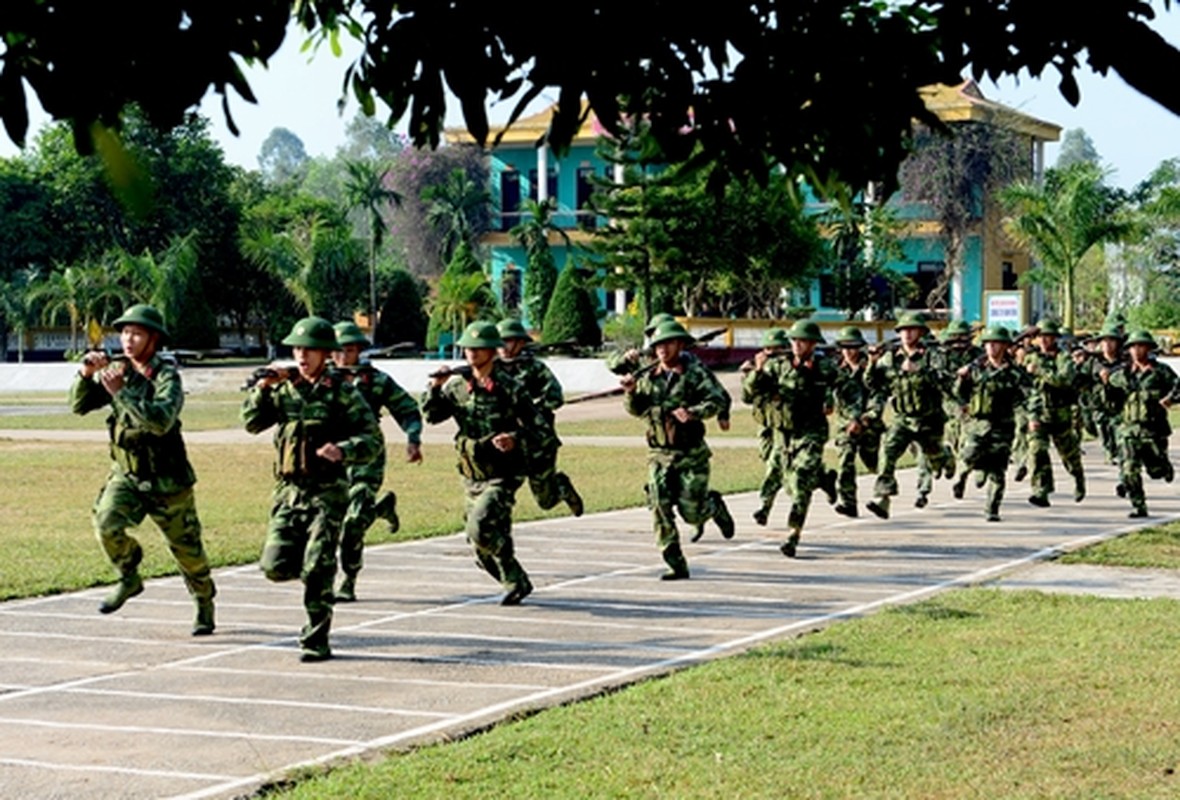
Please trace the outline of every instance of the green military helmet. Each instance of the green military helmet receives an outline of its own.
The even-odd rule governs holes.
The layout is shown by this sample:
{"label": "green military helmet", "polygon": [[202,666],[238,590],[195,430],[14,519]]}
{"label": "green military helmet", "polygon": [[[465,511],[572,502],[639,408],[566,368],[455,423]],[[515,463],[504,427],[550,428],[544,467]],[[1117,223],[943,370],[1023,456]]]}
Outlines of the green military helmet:
{"label": "green military helmet", "polygon": [[838,333],[836,340],[836,346],[846,348],[857,348],[866,346],[867,342],[864,338],[860,328],[853,326],[844,326]]}
{"label": "green military helmet", "polygon": [[504,346],[504,342],[495,323],[483,321],[477,321],[468,325],[459,339],[456,343],[459,347],[475,349],[497,349]]}
{"label": "green military helmet", "polygon": [[312,349],[335,350],[340,348],[332,324],[325,319],[315,316],[310,316],[296,322],[288,336],[281,341],[283,345]]}
{"label": "green military helmet", "polygon": [[161,312],[154,307],[146,304],[135,304],[125,310],[123,314],[113,322],[113,326],[117,331],[127,324],[135,324],[159,333],[162,339],[167,339],[169,335],[165,325]]}
{"label": "green military helmet", "polygon": [[648,321],[644,328],[645,335],[649,336],[653,336],[660,326],[667,322],[676,321],[674,316],[665,312],[660,312],[652,316]]}
{"label": "green military helmet", "polygon": [[1124,337],[1119,325],[1108,321],[1093,338],[1100,340],[1107,338],[1113,338],[1121,341]]}
{"label": "green military helmet", "polygon": [[341,321],[334,326],[337,344],[341,347],[357,344],[367,348],[371,343],[362,330],[354,321]]}
{"label": "green military helmet", "polygon": [[662,323],[654,332],[651,339],[651,344],[655,345],[660,343],[677,339],[685,340],[688,344],[694,341],[690,333],[676,320],[673,319]]}
{"label": "green military helmet", "polygon": [[972,332],[970,324],[963,320],[959,319],[955,319],[948,322],[943,331],[942,337],[944,341],[957,337],[970,336]]}
{"label": "green military helmet", "polygon": [[1063,330],[1059,321],[1050,319],[1039,323],[1038,331],[1038,335],[1062,336]]}
{"label": "green military helmet", "polygon": [[1155,349],[1158,345],[1150,332],[1144,329],[1140,329],[1132,332],[1126,339],[1125,344],[1127,346],[1138,344],[1144,344],[1149,345],[1150,349]]}
{"label": "green military helmet", "polygon": [[789,339],[785,330],[781,328],[770,328],[762,336],[761,345],[763,348],[780,347],[785,347],[789,346]]}
{"label": "green military helmet", "polygon": [[792,340],[803,340],[824,343],[824,338],[818,324],[811,320],[798,320],[792,326],[787,334],[788,338]]}
{"label": "green military helmet", "polygon": [[925,316],[919,312],[905,312],[897,321],[894,327],[895,330],[899,331],[906,328],[919,328],[925,330],[929,330],[927,325]]}
{"label": "green military helmet", "polygon": [[1011,330],[1005,326],[999,325],[993,325],[986,330],[979,340],[982,342],[1002,342],[1007,344],[1011,344],[1013,340]]}
{"label": "green military helmet", "polygon": [[501,321],[497,324],[497,328],[499,336],[505,340],[514,339],[525,339],[531,341],[532,338],[519,319],[512,318],[508,318]]}

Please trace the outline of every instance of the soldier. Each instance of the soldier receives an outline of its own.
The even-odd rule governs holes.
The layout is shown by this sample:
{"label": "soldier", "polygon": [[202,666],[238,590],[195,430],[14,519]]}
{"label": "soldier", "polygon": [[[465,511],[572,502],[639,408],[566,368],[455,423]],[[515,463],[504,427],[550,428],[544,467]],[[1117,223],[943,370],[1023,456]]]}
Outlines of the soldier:
{"label": "soldier", "polygon": [[1061,330],[1059,324],[1051,320],[1039,325],[1038,350],[1025,356],[1023,366],[1033,378],[1033,389],[1037,396],[1035,416],[1030,413],[1028,442],[1032,489],[1028,502],[1041,508],[1050,506],[1049,494],[1054,490],[1053,472],[1049,454],[1050,440],[1054,444],[1066,469],[1075,478],[1074,500],[1079,503],[1085,497],[1086,489],[1079,442],[1073,420],[1077,389],[1077,373],[1072,357],[1057,346]]}
{"label": "soldier", "polygon": [[724,390],[699,359],[685,357],[683,350],[693,341],[689,333],[675,320],[661,324],[651,339],[657,361],[652,367],[623,377],[624,407],[631,415],[646,419],[649,473],[647,492],[658,544],[668,569],[660,578],[667,580],[689,579],[689,569],[681,548],[674,517],[674,510],[690,525],[701,524],[712,517],[728,540],[734,533],[734,522],[719,492],[708,490],[710,451],[705,441],[704,419],[714,416],[727,403]]}
{"label": "soldier", "polygon": [[742,387],[742,401],[751,406],[753,418],[759,427],[759,455],[765,466],[764,477],[759,490],[760,506],[753,514],[754,521],[761,526],[766,526],[776,497],[783,484],[784,457],[781,434],[782,422],[781,398],[775,390],[762,393],[756,391],[754,380],[756,368],[761,369],[768,361],[784,356],[791,344],[784,329],[772,328],[765,332],[762,339],[762,349],[753,359],[742,363],[740,370],[743,374]]}
{"label": "soldier", "polygon": [[1117,463],[1118,447],[1115,431],[1118,416],[1102,400],[1100,372],[1105,369],[1109,374],[1120,367],[1125,360],[1122,350],[1122,334],[1116,325],[1108,325],[1103,327],[1097,335],[1097,350],[1083,358],[1075,360],[1080,376],[1084,378],[1084,384],[1094,430],[1102,445],[1107,465]]}
{"label": "soldier", "polygon": [[377,495],[384,481],[386,458],[384,439],[379,426],[382,410],[387,410],[407,436],[406,463],[422,463],[421,434],[423,425],[419,405],[392,377],[360,358],[361,351],[372,343],[353,321],[342,321],[334,326],[338,347],[331,355],[341,380],[351,383],[360,393],[378,421],[378,434],[381,438],[375,458],[370,462],[352,465],[348,467],[349,504],[341,529],[339,560],[343,578],[335,593],[337,602],[352,602],[356,600],[356,579],[363,565],[364,536],[377,517],[388,523],[390,533],[396,533],[401,525],[396,510],[397,497],[392,490],[386,491],[378,500]]}
{"label": "soldier", "polygon": [[1005,490],[1006,476],[1015,430],[1014,408],[1026,404],[1031,382],[1027,373],[1013,364],[1007,353],[1013,341],[1009,329],[993,325],[981,338],[986,355],[956,369],[954,390],[965,411],[964,435],[959,455],[961,474],[951,489],[956,499],[962,499],[969,472],[977,471],[976,486],[988,485],[986,519],[993,522],[1000,519],[999,510]]}
{"label": "soldier", "polygon": [[835,368],[828,359],[819,356],[815,347],[824,340],[818,325],[811,320],[798,320],[787,333],[792,353],[782,358],[755,357],[755,367],[745,378],[752,396],[769,395],[776,398],[780,409],[779,434],[784,462],[784,480],[792,502],[788,517],[788,539],[779,547],[784,556],[794,559],[814,490],[823,487],[831,504],[836,501],[836,472],[823,467],[823,451],[830,432],[827,419],[833,408],[833,388],[836,378]]}
{"label": "soldier", "polygon": [[835,444],[838,450],[837,487],[838,502],[834,510],[844,516],[857,517],[857,479],[856,460],[858,456],[868,472],[876,472],[878,468],[880,444],[883,427],[880,407],[876,404],[865,383],[869,360],[865,354],[866,342],[859,328],[849,325],[841,329],[836,340],[841,359],[837,367],[833,394],[836,423]]}
{"label": "soldier", "polygon": [[213,634],[215,587],[204,547],[193,492],[196,477],[187,456],[179,416],[185,399],[177,367],[161,358],[158,351],[168,335],[161,313],[153,307],[141,304],[131,306],[113,323],[120,336],[123,355],[115,360],[100,352],[87,353],[70,390],[71,410],[80,415],[110,405],[107,421],[113,464],[92,511],[93,526],[107,557],[120,573],[120,580],[99,606],[99,612],[110,615],[144,590],[138,568],[143,553],[139,542],[125,531],[150,516],[164,536],[197,608],[191,635],[198,636]]}
{"label": "soldier", "polygon": [[933,474],[953,478],[955,469],[954,456],[943,441],[945,419],[942,398],[949,389],[950,379],[940,368],[934,354],[920,342],[928,329],[921,315],[907,312],[895,325],[900,337],[900,347],[879,357],[866,374],[866,382],[881,407],[885,398],[891,398],[894,415],[885,435],[883,463],[874,487],[874,500],[865,505],[871,512],[884,519],[889,519],[891,497],[898,492],[895,474],[897,461],[912,442],[929,457]]}
{"label": "soldier", "polygon": [[331,322],[311,316],[296,323],[282,344],[292,346],[298,371],[261,377],[243,402],[242,415],[246,430],[254,435],[275,426],[274,442],[276,449],[275,484],[269,523],[259,566],[269,580],[279,582],[301,578],[304,584],[304,604],[308,620],[300,633],[301,660],[309,663],[331,658],[329,638],[334,602],[333,586],[336,570],[336,554],[342,526],[349,503],[349,466],[371,462],[383,445],[376,418],[359,391],[329,368],[331,352],[338,347]]}
{"label": "soldier", "polygon": [[574,517],[581,516],[584,510],[583,501],[566,473],[557,471],[556,462],[561,443],[555,431],[555,411],[564,404],[564,394],[560,383],[550,368],[524,349],[532,340],[520,321],[515,319],[505,319],[496,326],[504,344],[499,351],[499,363],[520,382],[530,400],[538,410],[546,425],[543,430],[534,432],[535,452],[526,452],[526,457],[529,486],[541,509],[548,510],[564,500]]}
{"label": "soldier", "polygon": [[435,374],[421,405],[427,423],[435,424],[453,417],[459,427],[454,438],[466,494],[466,535],[476,554],[476,563],[506,589],[501,605],[518,606],[535,588],[515,555],[511,526],[515,493],[526,476],[526,454],[538,447],[533,438],[546,424],[525,389],[496,358],[496,351],[505,345],[494,323],[478,322],[470,324],[457,342],[471,371],[469,377],[441,372]]}
{"label": "soldier", "polygon": [[[1020,406],[1015,409],[1015,418],[1016,426],[1011,459],[1018,467],[1013,479],[1020,483],[1028,476],[1029,417],[1025,406]],[[1014,337],[1010,355],[1016,365],[1023,367],[1027,357],[1038,349],[1035,343],[1040,328],[1034,324],[1025,327]]]}
{"label": "soldier", "polygon": [[1168,453],[1168,441],[1171,431],[1167,411],[1180,395],[1180,384],[1174,371],[1166,363],[1150,358],[1157,345],[1148,331],[1140,330],[1132,333],[1126,342],[1130,362],[1112,369],[1103,369],[1099,373],[1105,403],[1117,416],[1116,432],[1119,448],[1120,483],[1132,503],[1131,519],[1148,516],[1142,473],[1144,468],[1150,478],[1171,482],[1174,478],[1174,469]]}
{"label": "soldier", "polygon": [[[940,370],[947,375],[954,376],[961,367],[983,357],[983,350],[971,342],[972,330],[970,324],[962,320],[951,320],[943,330],[940,346],[933,350]],[[964,413],[957,399],[948,395],[943,400],[946,423],[944,430],[944,441],[953,455],[957,457],[964,424]],[[917,467],[919,479],[915,507],[922,508],[928,504],[928,496],[932,489],[933,479],[928,457],[919,451]]]}

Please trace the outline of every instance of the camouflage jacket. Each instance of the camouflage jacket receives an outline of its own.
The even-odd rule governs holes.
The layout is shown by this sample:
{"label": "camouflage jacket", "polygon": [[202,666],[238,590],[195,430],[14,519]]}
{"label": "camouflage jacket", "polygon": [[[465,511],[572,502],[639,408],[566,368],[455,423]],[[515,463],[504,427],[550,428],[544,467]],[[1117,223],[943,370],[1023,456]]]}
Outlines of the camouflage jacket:
{"label": "camouflage jacket", "polygon": [[[523,386],[500,362],[496,361],[488,378],[482,381],[472,377],[453,376],[440,386],[432,386],[422,397],[421,406],[426,421],[435,424],[453,418],[459,427],[454,442],[459,458],[458,470],[466,479],[477,480],[522,477],[527,473],[526,452],[536,452],[540,447],[538,437],[549,427]],[[517,445],[507,453],[494,447],[492,439],[502,433],[513,434]]]}
{"label": "camouflage jacket", "polygon": [[[640,359],[628,359],[624,358],[626,351],[621,350],[610,353],[606,358],[606,366],[613,374],[624,375],[631,375],[646,367],[650,368],[655,362],[655,357],[648,350],[640,351]],[[716,414],[718,421],[726,421],[731,418],[732,398],[713,372],[706,368],[706,372],[709,378],[715,385],[716,389],[724,399],[722,406]],[[689,351],[683,351],[680,356],[686,363],[694,361],[704,367],[698,356]]]}
{"label": "camouflage jacket", "polygon": [[977,359],[968,365],[966,374],[956,374],[954,385],[954,394],[970,418],[989,422],[994,425],[1014,428],[1016,424],[1015,410],[1019,407],[1027,407],[1036,400],[1032,392],[1032,380],[1026,371],[1008,360],[999,368],[984,359]]}
{"label": "camouflage jacket", "polygon": [[405,433],[409,444],[420,444],[423,427],[422,415],[417,401],[396,382],[391,376],[368,363],[363,363],[355,367],[338,370],[344,380],[352,384],[360,393],[379,422],[383,409],[387,410],[398,425]]}
{"label": "camouflage jacket", "polygon": [[[908,356],[901,348],[883,354],[866,372],[865,381],[876,406],[883,409],[886,401],[891,401],[895,414],[912,419],[926,419],[945,415],[942,400],[950,391],[952,376],[945,372],[933,350],[921,347]],[[907,372],[903,367],[907,361],[918,368]]]}
{"label": "camouflage jacket", "polygon": [[[313,384],[299,377],[266,387],[256,386],[250,390],[242,406],[242,417],[247,431],[255,435],[275,425],[274,443],[276,448],[275,477],[281,480],[314,485],[327,485],[347,481],[346,470],[348,466],[370,462],[384,447],[376,418],[359,391],[342,379],[335,370],[326,369]],[[329,443],[337,445],[343,453],[343,462],[335,463],[315,454],[318,449]]]}
{"label": "camouflage jacket", "polygon": [[863,356],[855,368],[841,361],[836,368],[833,389],[834,414],[843,427],[854,420],[869,425],[881,422],[881,412],[865,382],[870,360]]}
{"label": "camouflage jacket", "polygon": [[500,360],[501,366],[521,383],[523,389],[530,399],[552,425],[555,411],[565,403],[562,387],[551,369],[542,361],[530,355],[523,355],[511,360]]}
{"label": "camouflage jacket", "polygon": [[1168,436],[1172,433],[1167,410],[1161,403],[1164,399],[1175,402],[1180,394],[1180,384],[1174,371],[1166,363],[1154,361],[1145,369],[1138,369],[1130,364],[1125,364],[1109,373],[1108,381],[1102,385],[1103,398],[1108,409],[1117,416],[1120,426],[1139,428],[1152,435]]}
{"label": "camouflage jacket", "polygon": [[1032,378],[1033,390],[1037,398],[1036,413],[1030,407],[1030,418],[1038,422],[1066,424],[1072,420],[1073,410],[1078,401],[1077,370],[1071,355],[1062,349],[1050,354],[1037,351],[1026,354],[1021,365]]}
{"label": "camouflage jacket", "polygon": [[184,398],[181,379],[176,367],[155,355],[149,362],[143,375],[124,361],[124,386],[114,397],[102,386],[97,375],[85,379],[79,372],[70,389],[71,411],[80,415],[108,405],[112,408],[107,418],[111,456],[117,470],[136,479],[145,491],[162,494],[174,494],[193,485],[197,479],[188,459],[181,431],[180,415]]}
{"label": "camouflage jacket", "polygon": [[[647,446],[657,449],[684,452],[705,448],[705,430],[703,420],[715,416],[732,402],[724,388],[712,373],[699,359],[682,354],[680,362],[681,371],[665,371],[658,366],[638,376],[635,390],[624,395],[624,407],[627,412],[647,421]],[[673,410],[684,407],[693,415],[688,422],[679,422],[672,415]]]}
{"label": "camouflage jacket", "polygon": [[796,434],[822,433],[826,440],[828,428],[826,414],[834,405],[833,393],[836,382],[836,369],[831,360],[816,353],[806,362],[798,363],[791,354],[766,361],[762,370],[754,370],[746,377],[751,385],[751,395],[774,397],[778,408],[778,429]]}

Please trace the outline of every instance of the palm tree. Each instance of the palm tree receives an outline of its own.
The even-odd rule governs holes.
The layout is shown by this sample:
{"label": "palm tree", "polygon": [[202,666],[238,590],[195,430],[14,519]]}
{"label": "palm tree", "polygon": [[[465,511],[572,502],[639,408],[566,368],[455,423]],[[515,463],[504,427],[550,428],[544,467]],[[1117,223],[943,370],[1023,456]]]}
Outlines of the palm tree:
{"label": "palm tree", "polygon": [[491,201],[491,194],[481,187],[462,169],[454,169],[443,183],[429,187],[423,191],[422,197],[428,204],[426,216],[427,223],[436,229],[441,237],[440,254],[443,263],[449,263],[460,243],[473,243],[476,235],[472,221],[480,209]]}
{"label": "palm tree", "polygon": [[82,264],[51,273],[47,280],[31,288],[28,297],[29,304],[42,304],[42,320],[50,321],[64,312],[68,315],[70,328],[70,348],[72,352],[80,352],[78,335],[84,327],[89,332],[93,331],[119,312],[127,297],[125,290],[116,283],[114,272],[108,265],[100,263]]}
{"label": "palm tree", "polygon": [[571,243],[568,234],[554,223],[553,214],[556,209],[556,202],[552,197],[543,202],[528,200],[524,202],[524,214],[520,222],[508,232],[525,249],[527,260],[527,271],[525,277],[525,303],[529,319],[534,327],[541,328],[558,279],[557,268],[549,241],[550,232],[554,232],[562,238],[567,249]]}
{"label": "palm tree", "polygon": [[463,329],[468,323],[477,319],[484,309],[489,287],[487,277],[480,271],[479,273],[448,273],[440,278],[436,295],[432,303],[431,315],[453,333],[452,342],[457,341]]}
{"label": "palm tree", "polygon": [[362,210],[368,223],[369,299],[369,319],[375,339],[377,327],[376,276],[376,258],[386,232],[386,223],[381,213],[388,208],[400,206],[402,199],[401,195],[385,185],[386,170],[378,168],[373,162],[345,160],[348,176],[345,187],[347,204],[350,210]]}
{"label": "palm tree", "polygon": [[1119,194],[1105,185],[1103,169],[1089,162],[1079,162],[1060,170],[1048,170],[1042,184],[1024,181],[1010,185],[1000,192],[1000,198],[1009,212],[1004,229],[1019,244],[1027,248],[1038,259],[1048,281],[1061,288],[1061,313],[1064,326],[1073,329],[1075,308],[1075,273],[1084,256],[1096,245],[1125,239],[1135,231],[1135,225],[1125,213]]}

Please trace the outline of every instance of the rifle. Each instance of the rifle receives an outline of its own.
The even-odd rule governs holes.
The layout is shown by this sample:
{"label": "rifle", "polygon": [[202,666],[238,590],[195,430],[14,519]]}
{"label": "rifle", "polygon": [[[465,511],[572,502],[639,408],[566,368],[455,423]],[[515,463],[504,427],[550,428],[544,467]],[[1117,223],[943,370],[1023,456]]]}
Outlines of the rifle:
{"label": "rifle", "polygon": [[[610,397],[618,396],[624,394],[625,390],[620,386],[609,389],[589,393],[572,398],[566,401],[564,405],[570,405]],[[651,363],[630,374],[633,377],[637,379],[644,374],[653,370],[659,363]]]}
{"label": "rifle", "polygon": [[451,367],[443,367],[429,374],[429,378],[445,378],[455,376],[466,378],[470,378],[473,373],[472,367],[467,364],[462,364]]}
{"label": "rifle", "polygon": [[698,344],[707,343],[729,331],[727,326],[707,331],[699,336],[695,337],[695,343]]}
{"label": "rifle", "polygon": [[364,352],[362,356],[369,359],[376,358],[384,358],[389,357],[398,352],[410,350],[416,350],[418,346],[415,342],[410,341],[406,341],[380,348],[371,349]]}
{"label": "rifle", "polygon": [[253,388],[262,380],[268,378],[278,378],[281,380],[292,380],[299,374],[297,366],[282,366],[268,365],[257,368],[253,371],[240,388],[241,391],[247,391]]}
{"label": "rifle", "polygon": [[545,343],[537,343],[526,345],[525,352],[535,355],[540,354],[547,353],[551,351],[560,351],[564,350],[572,352],[577,352],[580,347],[577,339],[569,339],[564,341]]}

